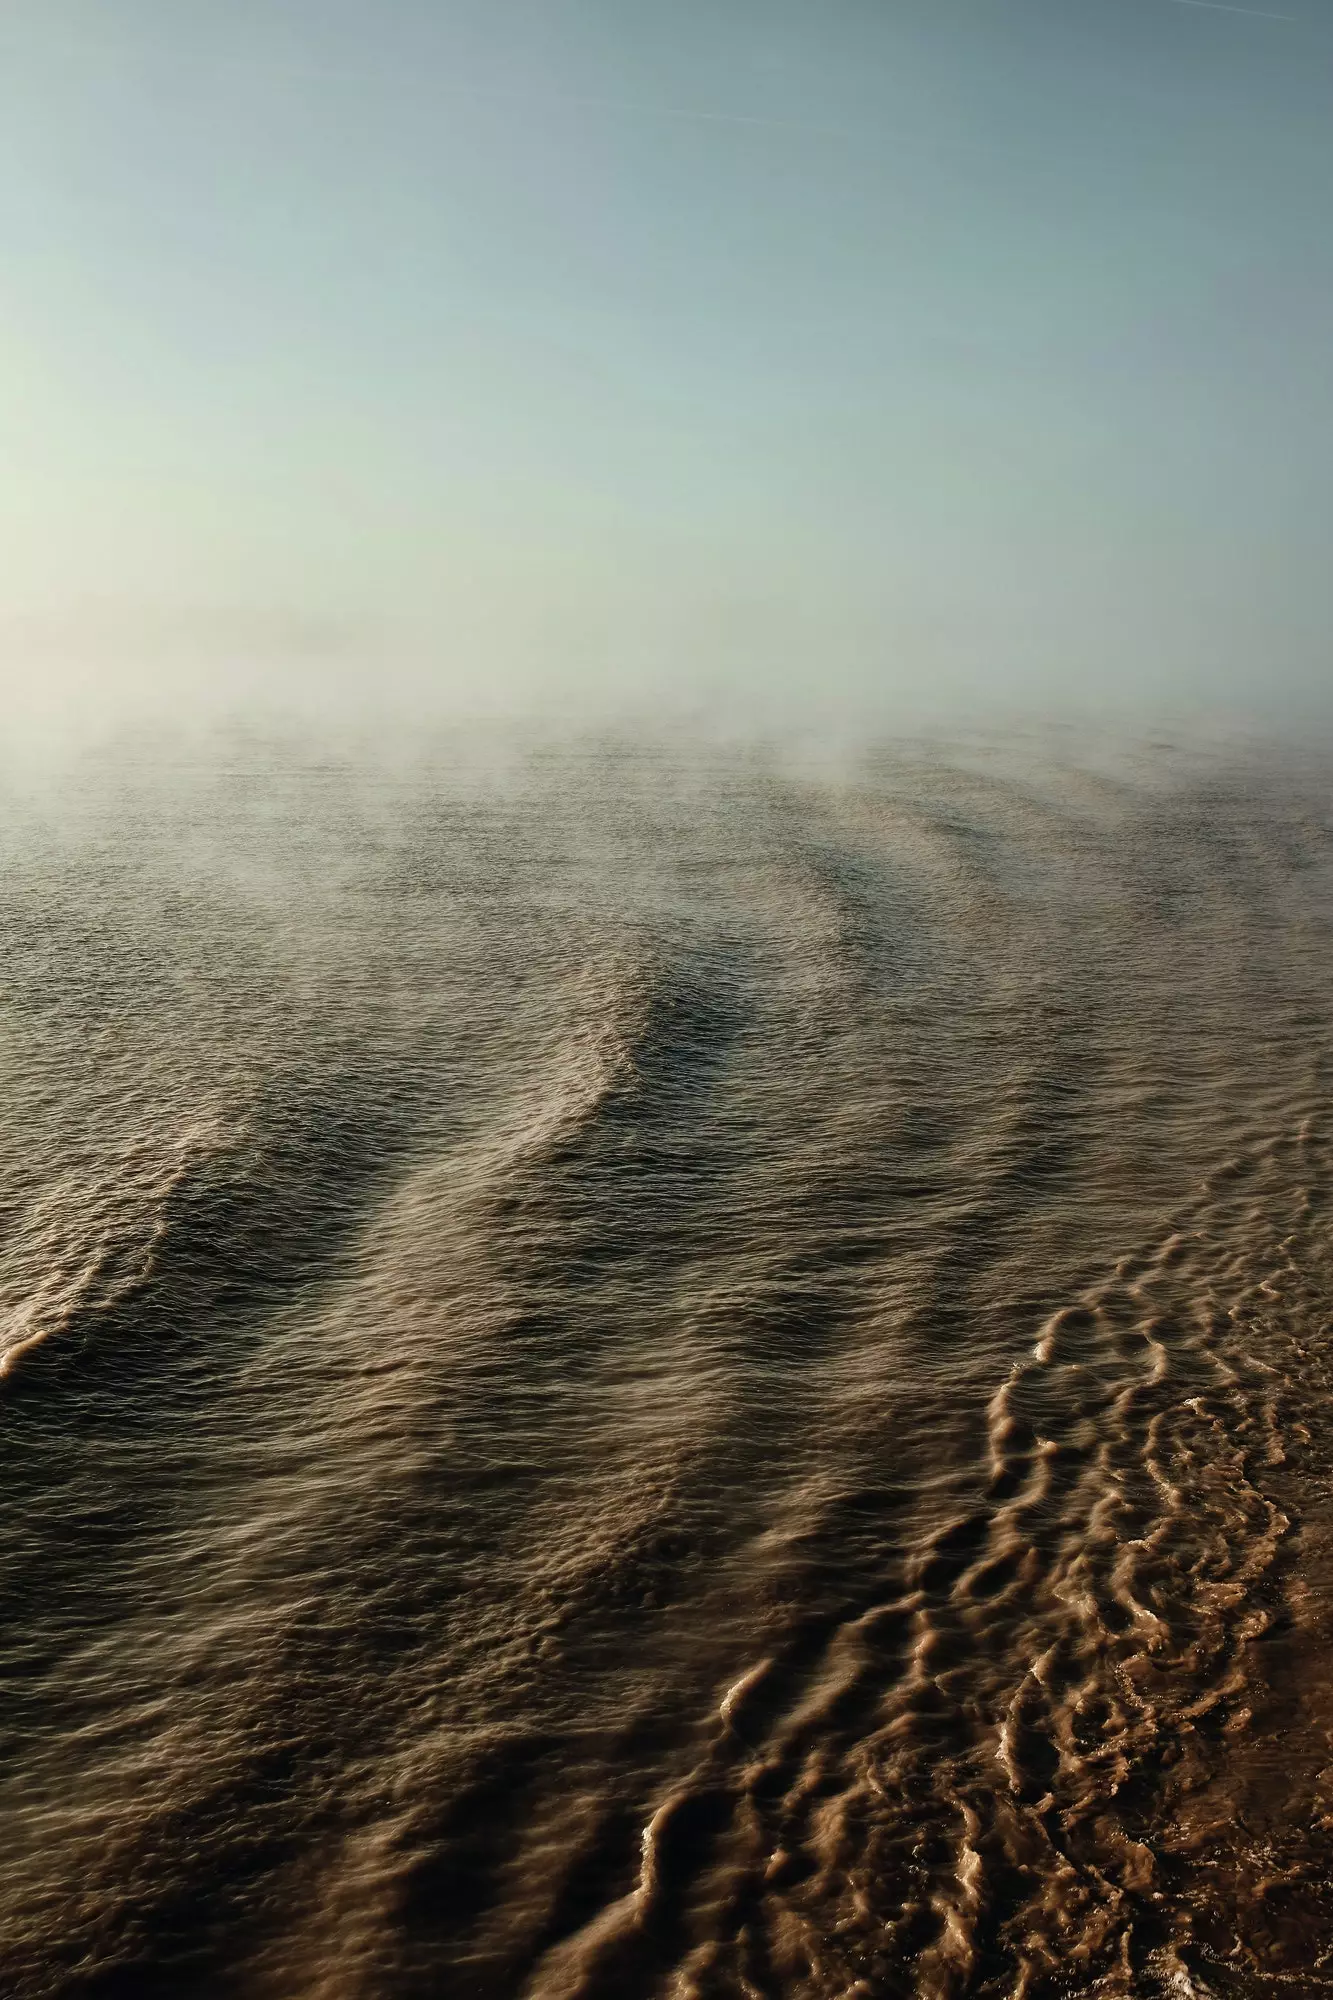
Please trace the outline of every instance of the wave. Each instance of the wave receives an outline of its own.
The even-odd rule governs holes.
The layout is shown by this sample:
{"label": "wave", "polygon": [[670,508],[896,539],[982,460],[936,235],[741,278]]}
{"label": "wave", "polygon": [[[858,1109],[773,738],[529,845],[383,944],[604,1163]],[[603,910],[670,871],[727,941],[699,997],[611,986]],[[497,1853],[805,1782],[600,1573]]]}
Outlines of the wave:
{"label": "wave", "polygon": [[15,1859],[0,1890],[0,1983],[19,2000],[71,1995],[612,1996],[1248,1995],[1329,1977],[1327,1580],[1331,835],[1312,763],[1140,751],[1079,765],[1002,744],[953,758],[905,748],[819,774],[738,757],[549,756],[488,785],[348,768],[266,785],[166,786],[85,799],[65,830],[7,828],[5,1045],[12,1087],[0,1182],[4,1789]]}

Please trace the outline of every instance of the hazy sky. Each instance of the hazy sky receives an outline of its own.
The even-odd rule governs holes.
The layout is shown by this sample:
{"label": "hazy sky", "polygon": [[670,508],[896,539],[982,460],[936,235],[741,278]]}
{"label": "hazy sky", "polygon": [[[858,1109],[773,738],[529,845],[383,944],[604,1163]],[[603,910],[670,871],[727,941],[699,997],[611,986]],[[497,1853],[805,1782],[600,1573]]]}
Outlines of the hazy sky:
{"label": "hazy sky", "polygon": [[427,684],[461,704],[670,690],[758,703],[981,694],[1289,702],[1333,682],[1333,0],[1272,0],[1272,16],[1181,0],[425,0],[6,0],[0,6],[0,661],[12,689],[140,685],[192,694],[266,677],[314,692]]}

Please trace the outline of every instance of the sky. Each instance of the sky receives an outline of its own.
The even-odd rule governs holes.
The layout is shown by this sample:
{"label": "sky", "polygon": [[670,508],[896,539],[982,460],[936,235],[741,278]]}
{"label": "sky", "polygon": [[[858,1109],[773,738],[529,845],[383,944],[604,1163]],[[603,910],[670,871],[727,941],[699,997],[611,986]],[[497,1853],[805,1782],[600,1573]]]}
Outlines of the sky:
{"label": "sky", "polygon": [[1333,690],[1333,0],[1275,0],[1250,10],[1178,0],[422,0],[0,0],[0,672],[16,710],[276,698],[524,711],[660,701],[762,714],[934,704],[1227,706],[1305,712]]}

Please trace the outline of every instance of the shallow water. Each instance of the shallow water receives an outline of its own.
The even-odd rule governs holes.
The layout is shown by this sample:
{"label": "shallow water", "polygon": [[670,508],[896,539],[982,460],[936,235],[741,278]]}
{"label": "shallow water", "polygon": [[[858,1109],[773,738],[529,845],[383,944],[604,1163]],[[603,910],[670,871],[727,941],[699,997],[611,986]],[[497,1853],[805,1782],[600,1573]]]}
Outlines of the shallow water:
{"label": "shallow water", "polygon": [[1333,1245],[1333,764],[1314,749],[1005,743],[884,748],[822,766],[755,750],[574,745],[483,764],[441,752],[407,765],[251,743],[187,756],[123,753],[7,799],[0,842],[0,1015],[8,1114],[0,1131],[1,1989],[6,1995],[368,2000],[449,1997],[1247,1994],[1332,1991]]}

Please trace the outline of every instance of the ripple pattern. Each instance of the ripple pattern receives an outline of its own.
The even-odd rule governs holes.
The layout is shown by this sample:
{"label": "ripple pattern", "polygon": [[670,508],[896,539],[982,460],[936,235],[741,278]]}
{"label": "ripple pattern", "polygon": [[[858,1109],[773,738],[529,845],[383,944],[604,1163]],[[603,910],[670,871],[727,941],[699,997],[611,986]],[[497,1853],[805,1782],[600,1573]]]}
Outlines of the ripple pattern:
{"label": "ripple pattern", "polygon": [[0,1990],[18,2000],[849,2000],[1333,1992],[1333,1101],[1333,767],[1318,748],[1000,741],[877,747],[841,768],[758,751],[589,743],[483,764],[440,751],[405,765],[251,742],[173,763],[154,751],[8,803],[0,880],[0,1670]]}

